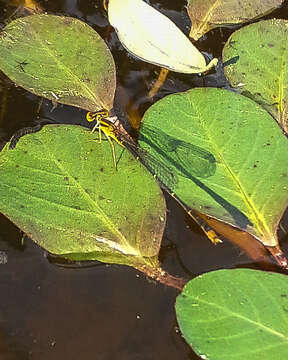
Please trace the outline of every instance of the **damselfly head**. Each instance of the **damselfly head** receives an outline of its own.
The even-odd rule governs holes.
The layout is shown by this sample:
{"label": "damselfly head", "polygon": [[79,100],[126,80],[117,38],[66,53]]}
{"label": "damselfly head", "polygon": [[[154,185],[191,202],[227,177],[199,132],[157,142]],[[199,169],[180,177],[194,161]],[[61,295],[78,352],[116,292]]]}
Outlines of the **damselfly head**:
{"label": "damselfly head", "polygon": [[87,112],[86,116],[86,120],[89,122],[92,122],[96,120],[98,123],[100,119],[109,117],[109,111],[107,109],[103,109],[95,112]]}

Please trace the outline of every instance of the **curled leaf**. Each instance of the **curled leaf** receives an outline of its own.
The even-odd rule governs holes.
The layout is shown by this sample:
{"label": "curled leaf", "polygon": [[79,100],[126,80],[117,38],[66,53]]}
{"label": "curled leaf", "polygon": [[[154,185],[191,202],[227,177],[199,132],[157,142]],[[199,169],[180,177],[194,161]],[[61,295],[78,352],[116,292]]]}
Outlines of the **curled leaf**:
{"label": "curled leaf", "polygon": [[131,53],[141,59],[150,63],[155,64],[173,71],[183,73],[200,73],[208,70],[217,64],[217,59],[213,59],[207,66],[204,56],[199,51],[172,21],[158,11],[141,0],[110,0],[108,6],[108,16],[110,24],[114,27],[123,46]]}

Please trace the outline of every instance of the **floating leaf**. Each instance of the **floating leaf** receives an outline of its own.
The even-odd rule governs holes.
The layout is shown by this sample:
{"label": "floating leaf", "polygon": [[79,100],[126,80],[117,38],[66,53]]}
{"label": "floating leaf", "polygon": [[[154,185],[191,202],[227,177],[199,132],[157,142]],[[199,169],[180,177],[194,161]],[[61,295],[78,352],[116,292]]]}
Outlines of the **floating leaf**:
{"label": "floating leaf", "polygon": [[[232,34],[225,46],[223,52],[224,61],[228,63],[225,69],[225,74],[232,85],[241,89],[243,93],[259,103],[263,106],[274,116],[285,131],[288,132],[288,65],[287,61],[288,43],[288,21],[280,19],[272,19],[252,24],[241,29]],[[233,61],[229,65],[229,59],[237,59]]]}
{"label": "floating leaf", "polygon": [[190,34],[190,37],[197,40],[210,30],[216,27],[242,23],[261,17],[271,12],[282,4],[284,0],[245,0],[241,1],[237,0],[188,0],[188,5],[187,10],[192,23]]}
{"label": "floating leaf", "polygon": [[0,34],[0,69],[18,85],[39,96],[65,104],[76,106],[91,111],[95,111],[103,108],[112,109],[116,83],[115,66],[111,53],[103,40],[93,29],[86,24],[74,18],[49,15],[33,15],[24,18],[20,18],[8,24]]}
{"label": "floating leaf", "polygon": [[236,360],[274,360],[285,359],[288,353],[288,289],[287,276],[279,274],[246,269],[237,269],[235,270],[220,270],[204,274],[192,280],[186,285],[176,301],[176,310],[178,322],[185,339],[200,357],[211,360],[230,360],[231,356]]}
{"label": "floating leaf", "polygon": [[110,145],[106,140],[99,144],[90,132],[79,126],[50,125],[44,127],[40,132],[22,137],[14,150],[10,150],[7,145],[0,154],[0,211],[12,221],[42,247],[52,253],[75,259],[94,259],[106,262],[136,265],[154,262],[150,259],[157,256],[165,224],[165,204],[161,190],[155,180],[131,154],[116,144],[116,151],[118,162],[116,171],[112,158]]}
{"label": "floating leaf", "polygon": [[212,67],[216,65],[218,59],[214,59],[206,66],[205,58],[198,50],[172,21],[152,7],[141,0],[109,0],[108,9],[108,16],[110,24],[114,27],[123,46],[130,52],[137,57],[143,60],[180,73],[200,73],[208,70]]}
{"label": "floating leaf", "polygon": [[174,191],[183,203],[190,207],[248,232],[267,245],[272,246],[277,244],[277,226],[288,203],[287,171],[288,167],[288,141],[272,117],[260,106],[248,98],[223,89],[205,88],[167,96],[149,108],[144,117],[140,135],[140,145],[162,160],[178,176],[178,184]]}

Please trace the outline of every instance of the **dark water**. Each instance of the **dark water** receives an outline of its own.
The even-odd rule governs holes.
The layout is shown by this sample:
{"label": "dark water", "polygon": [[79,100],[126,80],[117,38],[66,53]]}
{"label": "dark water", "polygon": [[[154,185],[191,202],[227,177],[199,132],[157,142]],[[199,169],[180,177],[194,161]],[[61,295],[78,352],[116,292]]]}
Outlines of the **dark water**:
{"label": "dark water", "polygon": [[[177,291],[153,282],[134,269],[122,266],[99,264],[92,267],[74,268],[58,266],[48,261],[46,253],[29,239],[22,239],[24,234],[4,217],[0,217],[0,250],[5,250],[8,256],[8,263],[0,266],[0,360],[56,360],[61,359],[80,360],[176,360],[199,359],[181,337],[177,330],[174,308]],[[259,268],[236,246],[227,241],[217,246],[212,245],[178,204],[167,195],[168,220],[160,256],[164,268],[174,275],[192,278],[198,274],[225,267],[229,268],[245,266]],[[136,60],[124,51],[108,23],[100,1],[60,0],[39,2],[48,13],[74,16],[88,23],[105,39],[115,58],[118,78],[117,104],[121,113],[140,117],[151,104],[147,99],[147,93],[160,72],[157,67]],[[13,85],[1,74],[0,109],[2,113],[0,128],[1,140],[8,140],[17,129],[37,123],[37,113],[40,99]],[[210,86],[221,87],[228,86],[220,71],[203,77],[170,73],[168,80],[157,95],[154,101],[170,93],[181,91],[197,86]],[[84,111],[67,106],[58,106],[51,114],[52,104],[44,99],[40,113],[61,122],[86,125]],[[189,29],[189,21],[184,8],[184,0],[150,1],[155,7],[174,20],[187,35]],[[218,29],[212,31],[199,42],[200,51],[220,57],[223,45],[234,29]],[[13,9],[0,0],[0,15],[3,20]],[[287,1],[285,6],[273,13],[277,17],[288,18]]]}

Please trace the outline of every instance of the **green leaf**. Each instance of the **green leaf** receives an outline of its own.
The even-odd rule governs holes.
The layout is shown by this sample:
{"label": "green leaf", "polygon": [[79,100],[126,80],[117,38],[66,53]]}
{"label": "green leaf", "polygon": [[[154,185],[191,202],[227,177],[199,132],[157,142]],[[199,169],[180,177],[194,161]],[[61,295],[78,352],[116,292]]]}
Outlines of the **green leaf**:
{"label": "green leaf", "polygon": [[208,70],[217,64],[217,59],[213,59],[206,67],[206,62],[204,57],[177,26],[167,17],[142,0],[110,0],[108,4],[108,16],[110,24],[114,27],[121,42],[124,47],[135,56],[145,61],[181,73],[200,73]]}
{"label": "green leaf", "polygon": [[125,149],[115,143],[118,162],[116,171],[113,161],[110,144],[103,139],[101,144],[95,141],[96,136],[82,127],[58,125],[47,125],[40,132],[22,137],[13,151],[6,145],[0,156],[0,211],[12,221],[38,244],[52,253],[75,259],[95,260],[132,265],[156,263],[152,258],[157,256],[165,224],[165,203],[162,192],[155,180],[137,160]]}
{"label": "green leaf", "polygon": [[244,360],[273,360],[286,359],[288,352],[288,287],[287,276],[278,274],[245,269],[238,269],[234,270],[220,270],[204,274],[190,281],[184,288],[181,294],[177,297],[176,306],[177,319],[181,330],[186,340],[198,355],[204,359],[215,360]]}
{"label": "green leaf", "polygon": [[[232,85],[240,89],[243,93],[259,103],[267,109],[277,120],[283,129],[288,133],[288,65],[287,61],[288,47],[288,21],[280,19],[272,19],[249,25],[233,33],[225,45],[223,52],[223,58],[228,64],[225,68],[225,74]],[[235,58],[235,62],[230,60]]]}
{"label": "green leaf", "polygon": [[167,96],[149,108],[144,117],[140,135],[140,144],[173,171],[178,180],[177,186],[172,190],[182,202],[191,208],[226,222],[253,235],[265,245],[273,246],[277,244],[277,226],[288,203],[287,171],[288,167],[288,141],[272,117],[260,106],[248,98],[226,90],[211,88],[204,88]]}
{"label": "green leaf", "polygon": [[116,83],[115,66],[111,53],[105,43],[97,33],[86,24],[74,18],[49,15],[34,15],[18,19],[8,24],[0,34],[0,69],[18,85],[39,96],[65,104],[76,106],[91,111],[95,111],[103,108],[112,109]]}
{"label": "green leaf", "polygon": [[283,3],[283,0],[220,0],[188,0],[187,11],[192,23],[191,28],[190,35],[193,39],[197,40],[210,30],[217,27],[243,23],[263,16],[268,14]]}

